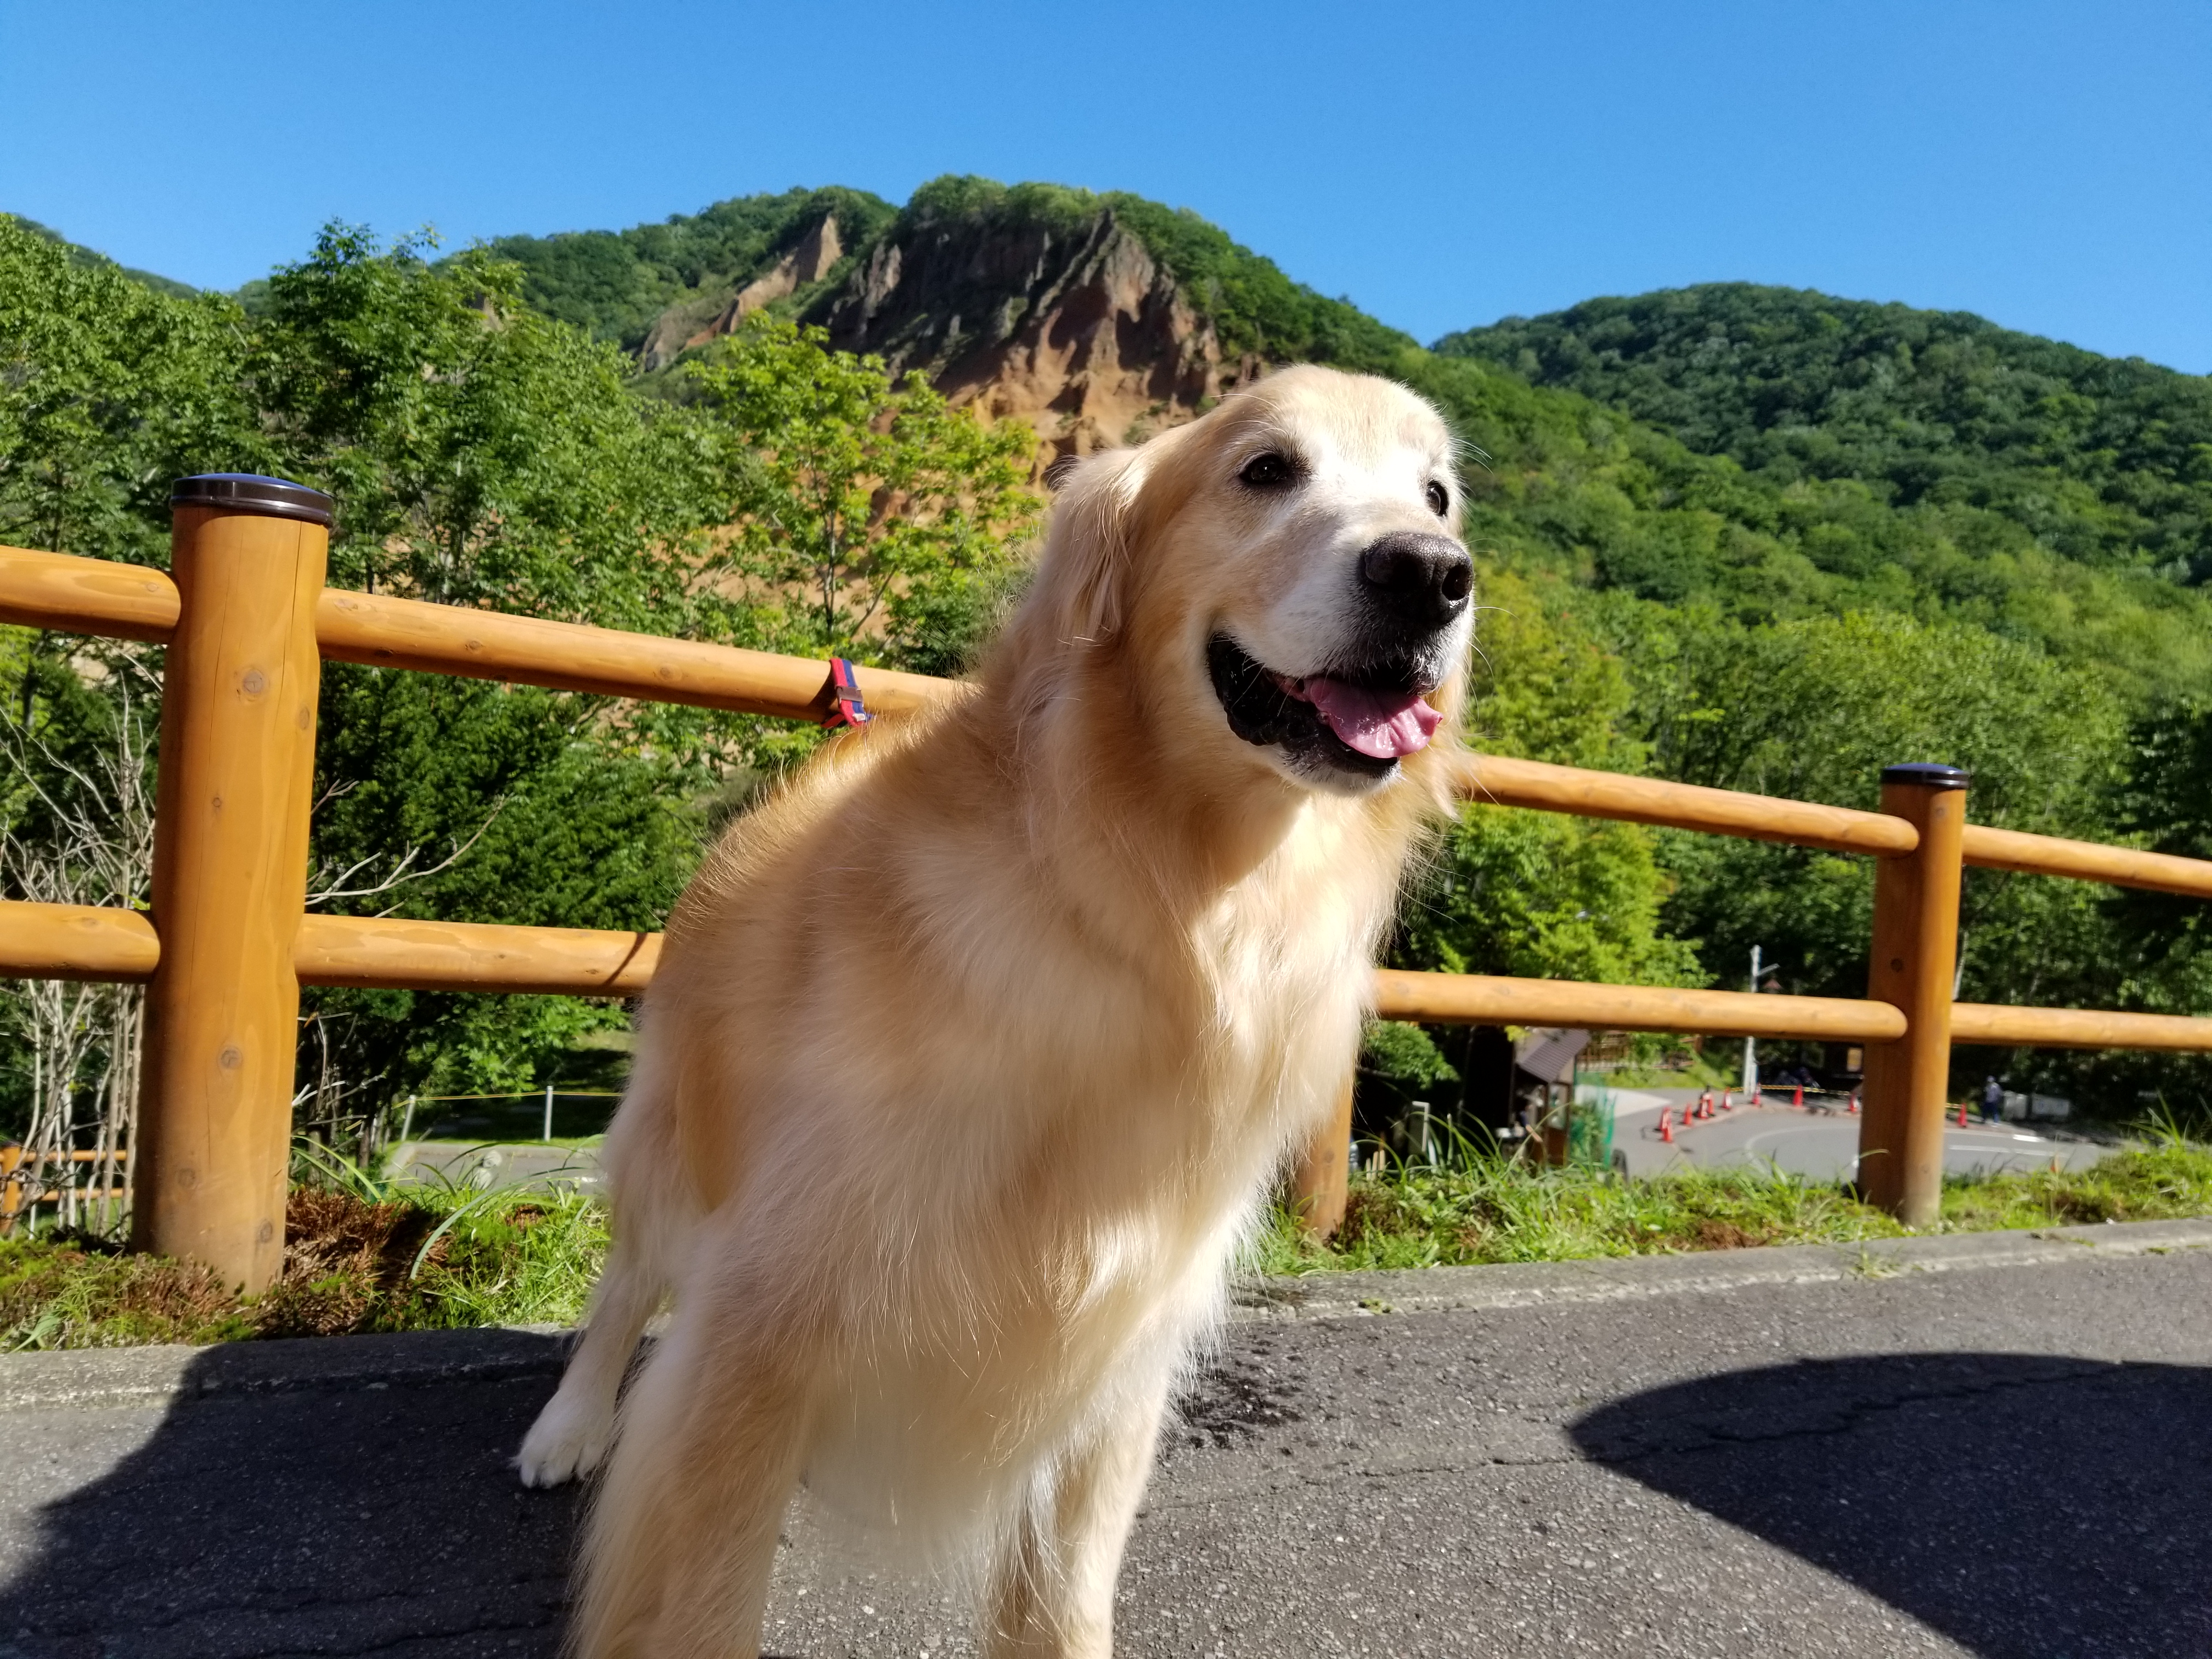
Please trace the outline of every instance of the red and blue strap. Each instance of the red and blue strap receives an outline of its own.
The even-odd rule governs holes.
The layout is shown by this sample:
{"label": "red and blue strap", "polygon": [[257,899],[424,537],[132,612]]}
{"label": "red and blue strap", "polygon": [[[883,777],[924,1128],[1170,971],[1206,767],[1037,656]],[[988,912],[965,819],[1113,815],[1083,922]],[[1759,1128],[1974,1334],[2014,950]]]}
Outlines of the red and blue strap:
{"label": "red and blue strap", "polygon": [[847,659],[834,657],[830,661],[830,693],[832,700],[830,710],[822,723],[824,729],[835,729],[842,726],[863,727],[874,718],[866,707],[853,665]]}

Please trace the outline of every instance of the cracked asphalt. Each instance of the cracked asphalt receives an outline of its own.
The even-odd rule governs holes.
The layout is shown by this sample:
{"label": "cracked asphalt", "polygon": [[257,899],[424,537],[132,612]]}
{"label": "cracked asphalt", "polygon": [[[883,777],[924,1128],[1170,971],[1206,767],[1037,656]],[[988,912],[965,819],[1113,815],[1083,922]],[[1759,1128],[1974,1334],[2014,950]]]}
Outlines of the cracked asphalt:
{"label": "cracked asphalt", "polygon": [[[1610,1267],[1608,1297],[1542,1296],[1540,1274],[1528,1304],[1238,1323],[1164,1454],[1122,1576],[1120,1651],[1130,1655],[1989,1656],[1992,1659],[2212,1656],[2212,1249],[2131,1255],[2052,1246],[2038,1261],[1756,1284],[1650,1269],[1650,1294],[1632,1293],[1640,1263]],[[555,1376],[557,1341],[526,1333],[461,1333],[121,1356],[30,1355],[0,1359],[0,1656],[228,1659],[292,1654],[554,1655],[575,1499],[519,1489],[505,1462]],[[866,1571],[831,1546],[804,1505],[792,1517],[769,1616],[769,1651],[812,1656],[973,1654],[957,1592]]]}

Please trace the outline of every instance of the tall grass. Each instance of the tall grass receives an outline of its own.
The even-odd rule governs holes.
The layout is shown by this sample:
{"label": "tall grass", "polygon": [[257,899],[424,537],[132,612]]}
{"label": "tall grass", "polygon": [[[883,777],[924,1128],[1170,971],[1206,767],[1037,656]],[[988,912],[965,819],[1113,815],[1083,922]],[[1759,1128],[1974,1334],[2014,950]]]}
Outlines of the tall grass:
{"label": "tall grass", "polygon": [[[1843,1182],[1799,1178],[1771,1166],[1685,1170],[1635,1181],[1589,1167],[1544,1168],[1462,1145],[1440,1166],[1402,1165],[1353,1176],[1344,1225],[1327,1245],[1305,1237],[1288,1212],[1277,1212],[1250,1255],[1255,1270],[1273,1273],[1582,1259],[1781,1244],[1857,1243],[1905,1232],[1889,1215],[1861,1203]],[[2212,1151],[2168,1120],[2149,1121],[2129,1146],[2089,1167],[1947,1178],[1936,1231],[1961,1231],[2212,1215]]]}

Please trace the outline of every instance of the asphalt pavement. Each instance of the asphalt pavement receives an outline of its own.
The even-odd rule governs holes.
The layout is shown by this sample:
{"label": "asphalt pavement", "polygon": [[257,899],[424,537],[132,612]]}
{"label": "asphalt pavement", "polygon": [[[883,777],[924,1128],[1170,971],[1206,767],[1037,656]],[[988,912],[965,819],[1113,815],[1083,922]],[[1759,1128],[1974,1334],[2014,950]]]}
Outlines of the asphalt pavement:
{"label": "asphalt pavement", "polygon": [[[1686,1168],[1754,1164],[1815,1180],[1847,1180],[1855,1173],[1859,1119],[1841,1110],[1841,1100],[1817,1100],[1810,1109],[1792,1109],[1779,1093],[1763,1107],[1738,1106],[1710,1120],[1684,1122],[1680,1115],[1696,1091],[1612,1091],[1616,1113],[1614,1146],[1622,1152],[1629,1174],[1642,1177]],[[390,1168],[399,1180],[481,1186],[513,1185],[532,1188],[568,1185],[594,1192],[604,1187],[595,1146],[528,1141],[485,1142],[419,1139],[394,1146]],[[2027,1123],[1985,1126],[1977,1123],[1945,1130],[1945,1170],[1954,1176],[2048,1167],[2080,1167],[2107,1154],[2112,1146]],[[1659,1125],[1662,1109],[1669,1115],[1673,1140],[1662,1139]]]}
{"label": "asphalt pavement", "polygon": [[386,1168],[400,1182],[437,1183],[482,1188],[511,1185],[534,1188],[570,1184],[586,1192],[599,1192],[605,1187],[595,1142],[577,1146],[558,1142],[424,1140],[401,1141],[393,1146]]}
{"label": "asphalt pavement", "polygon": [[[1995,1659],[2212,1656],[2212,1223],[2176,1223],[1577,1264],[1321,1277],[1255,1285],[1164,1451],[1122,1576],[1120,1653],[1131,1656],[1983,1656]],[[528,1331],[466,1333],[0,1358],[0,1656],[236,1659],[283,1655],[550,1656],[557,1652],[574,1494],[523,1492],[506,1461],[553,1382],[561,1339]],[[773,1597],[769,1651],[815,1656],[972,1654],[957,1594],[860,1570],[802,1508],[793,1515]]]}
{"label": "asphalt pavement", "polygon": [[[1684,1168],[1769,1165],[1802,1178],[1845,1180],[1855,1174],[1860,1118],[1844,1110],[1841,1098],[1814,1097],[1808,1108],[1793,1108],[1778,1091],[1759,1107],[1740,1104],[1710,1119],[1683,1122],[1681,1114],[1697,1091],[1615,1091],[1615,1147],[1624,1152],[1629,1174],[1641,1177]],[[1965,1127],[1947,1127],[1944,1133],[1945,1171],[1951,1176],[2045,1169],[2056,1160],[2062,1168],[2084,1167],[2115,1150],[2111,1145],[2081,1138],[2038,1122],[1984,1124],[1976,1120]],[[1660,1138],[1662,1111],[1670,1115],[1671,1143]]]}

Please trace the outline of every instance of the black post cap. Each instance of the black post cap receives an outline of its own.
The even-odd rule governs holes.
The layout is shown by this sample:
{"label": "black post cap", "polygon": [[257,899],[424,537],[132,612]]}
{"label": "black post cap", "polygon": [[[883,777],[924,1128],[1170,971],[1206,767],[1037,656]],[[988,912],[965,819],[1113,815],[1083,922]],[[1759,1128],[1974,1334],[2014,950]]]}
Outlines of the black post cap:
{"label": "black post cap", "polygon": [[334,521],[334,501],[329,495],[294,482],[258,475],[237,473],[210,473],[179,479],[173,487],[171,507],[206,507],[241,513],[300,520],[329,528]]}
{"label": "black post cap", "polygon": [[1964,769],[1943,763],[1912,763],[1891,765],[1884,768],[1881,775],[1881,782],[1907,784],[1942,789],[1965,789],[1970,786],[1971,774]]}

